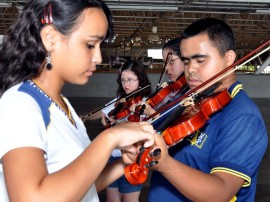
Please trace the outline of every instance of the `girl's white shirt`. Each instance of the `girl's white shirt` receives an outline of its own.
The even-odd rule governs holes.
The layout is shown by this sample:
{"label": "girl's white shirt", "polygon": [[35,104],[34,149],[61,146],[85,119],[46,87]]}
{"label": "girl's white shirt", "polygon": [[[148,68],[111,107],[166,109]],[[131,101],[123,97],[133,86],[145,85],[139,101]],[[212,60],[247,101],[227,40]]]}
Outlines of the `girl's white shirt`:
{"label": "girl's white shirt", "polygon": [[[46,128],[42,114],[42,111],[38,103],[27,93],[18,91],[19,87],[24,84],[21,83],[11,88],[4,93],[0,100],[0,158],[12,149],[23,147],[34,147],[39,148],[44,151],[44,158],[49,173],[53,173],[61,169],[66,166],[79,156],[91,142],[88,136],[84,125],[67,99],[64,100],[68,106],[76,124],[76,127],[72,124],[64,113],[52,102],[46,110],[48,110],[50,114],[50,120],[49,124]],[[2,161],[0,160],[0,201],[3,202],[9,201],[5,185],[3,170]],[[92,185],[82,200],[84,202],[98,202],[99,200],[95,185]]]}

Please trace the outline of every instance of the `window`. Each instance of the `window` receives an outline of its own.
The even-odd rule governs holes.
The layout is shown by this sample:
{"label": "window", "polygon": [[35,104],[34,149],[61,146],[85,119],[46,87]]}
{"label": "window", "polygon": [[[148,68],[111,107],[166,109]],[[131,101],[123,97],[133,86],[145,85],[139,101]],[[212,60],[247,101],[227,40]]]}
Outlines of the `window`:
{"label": "window", "polygon": [[163,59],[162,54],[162,49],[149,49],[147,50],[148,56],[148,57],[152,57],[154,59]]}

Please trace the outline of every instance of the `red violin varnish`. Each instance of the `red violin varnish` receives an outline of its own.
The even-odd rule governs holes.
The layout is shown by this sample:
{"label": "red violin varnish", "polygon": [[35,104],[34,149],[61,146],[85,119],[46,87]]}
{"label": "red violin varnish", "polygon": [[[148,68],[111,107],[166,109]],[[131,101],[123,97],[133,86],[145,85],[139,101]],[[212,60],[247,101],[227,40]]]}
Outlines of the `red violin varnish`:
{"label": "red violin varnish", "polygon": [[[142,101],[142,97],[140,96],[132,96],[134,97],[129,97],[129,98],[122,102],[121,103],[121,99],[117,104],[116,102],[115,108],[108,113],[108,116],[115,120],[116,121],[121,122],[121,120],[125,118],[131,114],[130,108],[133,104],[137,104],[138,102]],[[106,129],[107,128],[113,127],[111,126],[115,124],[113,124],[112,125],[110,121],[108,121],[106,125]]]}
{"label": "red violin varnish", "polygon": [[159,155],[161,151],[160,149],[156,149],[152,152],[150,152],[152,148],[146,148],[142,147],[141,146],[139,155],[137,156],[136,163],[131,164],[125,167],[125,176],[126,178],[131,184],[136,185],[141,184],[145,182],[148,176],[148,168],[153,166],[157,164],[158,163],[157,161],[153,161],[153,157]]}
{"label": "red violin varnish", "polygon": [[131,122],[137,122],[141,121],[140,118],[140,117],[143,113],[145,109],[146,105],[142,104],[144,105],[139,106],[136,110],[135,108],[135,112],[129,116],[128,117],[128,121]]}
{"label": "red violin varnish", "polygon": [[124,118],[130,114],[131,113],[130,108],[133,105],[131,104],[135,104],[142,100],[142,98],[141,96],[137,96],[135,97],[131,97],[127,99],[125,100],[127,101],[117,103],[115,106],[115,110],[114,108],[111,112],[109,112],[108,116],[111,117],[116,120]]}
{"label": "red violin varnish", "polygon": [[[118,121],[125,118],[129,115],[131,114],[130,108],[133,104],[137,104],[139,102],[143,99],[141,95],[135,95],[138,93],[142,90],[151,86],[151,84],[149,84],[143,87],[140,87],[136,90],[132,92],[125,97],[124,98],[120,98],[119,100],[120,101],[115,104],[115,108],[108,113],[108,116],[117,121],[118,119]],[[111,127],[111,125],[110,120],[105,127],[107,128]]]}
{"label": "red violin varnish", "polygon": [[163,88],[162,88],[153,95],[148,98],[146,102],[153,108],[155,108],[155,106],[161,102],[168,96],[172,93],[176,91],[178,91],[182,89],[183,87],[187,85],[186,79],[183,73],[176,81]]}
{"label": "red violin varnish", "polygon": [[[162,88],[158,91],[149,97],[146,101],[146,103],[150,105],[151,107],[155,109],[157,105],[161,106],[174,97],[168,98],[172,93],[175,93],[174,96],[183,91],[185,88],[187,84],[184,74],[182,74],[177,80],[176,82],[170,84],[164,88]],[[132,122],[136,122],[140,121],[140,115],[143,114],[143,109],[145,108],[139,107],[135,110],[134,114],[132,114],[128,117],[128,121]]]}
{"label": "red violin varnish", "polygon": [[[136,102],[140,101],[141,97],[135,97],[134,99],[135,94],[146,88],[150,87],[152,85],[150,84],[147,85],[143,87],[140,87],[136,90],[127,95],[125,96],[127,97],[122,97],[114,101],[109,103],[102,107],[87,114],[81,117],[82,121],[85,121],[96,113],[105,108],[113,104],[115,104],[115,108],[110,112],[110,116],[115,116],[113,115],[118,113],[117,112],[121,111],[121,109],[126,106],[131,104],[132,105],[134,103],[129,103],[130,101],[133,102],[132,101]],[[119,116],[120,118],[125,116],[125,114],[128,114],[127,111],[122,111],[124,113],[120,113]],[[130,100],[127,98],[130,98],[132,96],[134,97]],[[105,128],[111,127],[110,126],[110,124],[107,125],[109,126]],[[114,109],[116,108],[117,106],[117,109]]]}
{"label": "red violin varnish", "polygon": [[173,124],[163,131],[162,135],[167,145],[171,146],[182,140],[186,137],[192,134],[196,131],[203,127],[210,118],[210,116],[220,110],[225,106],[231,101],[231,97],[226,89],[219,92],[213,94],[213,95],[202,100],[198,103],[189,106],[185,109],[180,118],[173,123]]}

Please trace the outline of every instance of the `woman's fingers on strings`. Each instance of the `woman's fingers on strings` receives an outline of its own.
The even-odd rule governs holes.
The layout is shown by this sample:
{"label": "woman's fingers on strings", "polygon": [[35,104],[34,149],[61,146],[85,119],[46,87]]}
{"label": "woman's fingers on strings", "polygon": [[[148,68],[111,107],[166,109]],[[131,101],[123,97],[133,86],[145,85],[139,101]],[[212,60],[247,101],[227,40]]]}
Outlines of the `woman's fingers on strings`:
{"label": "woman's fingers on strings", "polygon": [[143,146],[152,146],[154,143],[154,136],[155,132],[152,125],[150,123],[144,122],[124,122],[126,123],[119,124],[119,125],[109,129],[113,131],[113,133],[118,134],[118,147],[121,148],[130,145],[132,145],[141,141],[146,145]]}
{"label": "woman's fingers on strings", "polygon": [[164,88],[168,86],[168,83],[167,82],[163,82],[161,85],[162,88]]}
{"label": "woman's fingers on strings", "polygon": [[156,132],[151,124],[147,122],[138,122],[138,124],[145,133],[146,131],[146,135],[150,137],[146,139],[144,143],[144,147],[149,147],[153,145],[154,145],[155,141],[155,134]]}
{"label": "woman's fingers on strings", "polygon": [[145,132],[147,132],[154,135],[156,132],[151,124],[147,122],[141,121],[143,122],[137,122],[141,129]]}
{"label": "woman's fingers on strings", "polygon": [[136,146],[132,145],[130,145],[121,147],[118,148],[126,154],[131,153],[129,154],[136,155],[137,153],[137,151]]}
{"label": "woman's fingers on strings", "polygon": [[137,153],[135,153],[135,154],[125,150],[126,151],[122,151],[122,158],[124,162],[124,163],[129,164],[133,163],[134,162],[135,162],[137,155]]}
{"label": "woman's fingers on strings", "polygon": [[129,110],[134,113],[136,109],[137,104],[132,104]]}

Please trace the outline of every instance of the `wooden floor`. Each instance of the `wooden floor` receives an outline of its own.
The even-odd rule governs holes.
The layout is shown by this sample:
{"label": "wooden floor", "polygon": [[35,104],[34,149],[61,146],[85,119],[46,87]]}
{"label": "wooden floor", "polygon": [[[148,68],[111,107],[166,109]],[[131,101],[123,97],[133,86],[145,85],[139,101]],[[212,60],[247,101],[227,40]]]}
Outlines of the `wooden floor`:
{"label": "wooden floor", "polygon": [[[257,185],[256,202],[269,202],[270,200],[270,146],[268,146],[266,153],[262,161],[259,172]],[[84,115],[96,109],[102,108],[101,107],[113,98],[69,98],[71,103],[79,115]],[[260,109],[264,119],[268,132],[268,136],[270,133],[270,99],[253,99],[256,103]],[[94,121],[88,121],[85,123],[90,139],[94,139],[96,135],[98,135],[103,129],[99,119]],[[147,196],[149,188],[149,182],[147,181],[144,186],[140,196],[140,202],[147,202]],[[106,202],[106,193],[103,191],[99,193],[101,202]]]}

